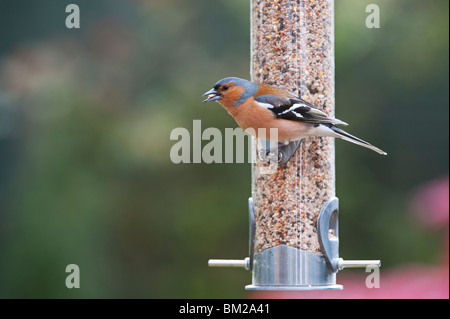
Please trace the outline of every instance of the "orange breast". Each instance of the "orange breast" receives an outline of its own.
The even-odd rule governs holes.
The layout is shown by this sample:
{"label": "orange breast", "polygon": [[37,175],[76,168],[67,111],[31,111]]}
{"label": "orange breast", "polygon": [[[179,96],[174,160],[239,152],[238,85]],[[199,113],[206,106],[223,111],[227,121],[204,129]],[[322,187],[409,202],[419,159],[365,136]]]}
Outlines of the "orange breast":
{"label": "orange breast", "polygon": [[[306,123],[282,119],[276,119],[272,111],[261,106],[254,102],[253,97],[250,100],[237,107],[226,108],[230,114],[234,117],[239,126],[248,133],[262,139],[281,142],[300,139],[308,135],[311,125]],[[272,130],[272,134],[270,131],[271,127],[277,129],[277,137]]]}

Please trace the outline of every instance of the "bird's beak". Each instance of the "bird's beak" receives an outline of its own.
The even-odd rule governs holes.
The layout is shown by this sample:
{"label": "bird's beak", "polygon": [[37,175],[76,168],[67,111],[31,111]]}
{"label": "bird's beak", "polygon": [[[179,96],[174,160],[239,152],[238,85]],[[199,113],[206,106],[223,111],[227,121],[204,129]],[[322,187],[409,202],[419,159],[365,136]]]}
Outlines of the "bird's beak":
{"label": "bird's beak", "polygon": [[209,96],[202,102],[208,102],[220,100],[221,96],[215,89],[212,89],[202,95],[203,96]]}

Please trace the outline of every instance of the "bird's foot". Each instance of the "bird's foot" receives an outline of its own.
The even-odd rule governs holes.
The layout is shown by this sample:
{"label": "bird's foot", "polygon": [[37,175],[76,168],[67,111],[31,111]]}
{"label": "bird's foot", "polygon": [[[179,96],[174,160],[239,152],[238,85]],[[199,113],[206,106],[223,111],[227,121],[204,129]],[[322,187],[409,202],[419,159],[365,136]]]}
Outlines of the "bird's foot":
{"label": "bird's foot", "polygon": [[279,143],[275,144],[268,141],[264,141],[262,142],[266,147],[258,150],[258,158],[260,162],[268,163],[269,161],[276,162],[280,165],[284,164],[294,155],[300,144],[302,140],[299,140],[286,143]]}

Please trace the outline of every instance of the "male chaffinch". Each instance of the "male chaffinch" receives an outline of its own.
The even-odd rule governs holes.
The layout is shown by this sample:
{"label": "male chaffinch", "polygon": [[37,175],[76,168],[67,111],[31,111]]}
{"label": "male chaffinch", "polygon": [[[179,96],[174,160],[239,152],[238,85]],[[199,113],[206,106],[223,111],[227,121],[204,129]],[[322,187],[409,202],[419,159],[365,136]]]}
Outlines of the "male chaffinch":
{"label": "male chaffinch", "polygon": [[[278,128],[278,138],[275,142],[287,144],[292,141],[296,141],[309,136],[326,136],[338,138],[370,149],[386,156],[387,153],[365,141],[350,134],[335,126],[340,125],[348,126],[348,124],[340,120],[330,117],[325,113],[296,95],[279,88],[264,84],[259,84],[235,77],[228,77],[217,82],[212,89],[202,95],[208,97],[203,102],[218,101],[236,121],[240,127],[256,137],[271,141],[270,128]],[[258,136],[258,128],[265,129],[265,136]]]}

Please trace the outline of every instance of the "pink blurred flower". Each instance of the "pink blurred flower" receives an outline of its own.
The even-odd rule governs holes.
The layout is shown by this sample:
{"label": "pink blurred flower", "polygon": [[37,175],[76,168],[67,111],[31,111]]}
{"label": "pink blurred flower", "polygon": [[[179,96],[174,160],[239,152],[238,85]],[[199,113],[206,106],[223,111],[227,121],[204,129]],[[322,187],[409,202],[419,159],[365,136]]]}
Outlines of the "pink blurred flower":
{"label": "pink blurred flower", "polygon": [[432,181],[422,186],[416,190],[412,203],[411,210],[416,218],[424,225],[426,225],[431,228],[440,227],[448,227],[449,217],[449,178],[447,175],[446,177]]}

